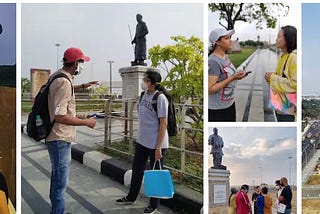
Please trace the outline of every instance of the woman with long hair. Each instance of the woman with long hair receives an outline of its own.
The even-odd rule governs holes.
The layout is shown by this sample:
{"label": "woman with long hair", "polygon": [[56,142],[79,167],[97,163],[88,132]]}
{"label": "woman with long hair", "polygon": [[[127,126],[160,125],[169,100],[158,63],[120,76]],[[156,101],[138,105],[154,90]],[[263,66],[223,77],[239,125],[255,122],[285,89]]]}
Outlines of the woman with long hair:
{"label": "woman with long hair", "polygon": [[210,33],[209,38],[211,45],[211,51],[209,51],[208,65],[209,67],[208,88],[209,98],[208,107],[208,111],[209,122],[218,121],[229,121],[231,122],[236,121],[236,112],[234,92],[236,80],[240,80],[246,76],[246,73],[242,71],[238,73],[235,68],[226,54],[226,51],[230,49],[232,45],[231,36],[236,31],[232,30],[227,30],[223,28],[219,28],[214,30]]}
{"label": "woman with long hair", "polygon": [[231,188],[231,192],[230,194],[228,203],[229,207],[229,214],[236,214],[237,210],[236,197],[236,195],[238,191],[238,189],[234,187]]}
{"label": "woman with long hair", "polygon": [[287,25],[281,28],[278,34],[276,41],[276,46],[282,50],[282,54],[278,62],[275,72],[266,72],[265,76],[265,80],[270,84],[270,99],[271,105],[275,110],[277,121],[282,122],[290,122],[295,120],[296,110],[296,102],[297,80],[297,31],[295,27]]}
{"label": "woman with long hair", "polygon": [[[162,79],[160,74],[157,71],[149,70],[145,73],[141,87],[144,92],[141,96],[138,106],[139,120],[139,127],[137,141],[135,147],[134,159],[132,165],[132,174],[129,193],[124,197],[116,200],[116,204],[130,204],[134,203],[138,196],[140,190],[147,161],[150,159],[150,167],[151,169],[156,161],[160,163],[156,165],[155,169],[163,168],[166,151],[169,146],[169,141],[167,129],[168,107],[169,103],[160,84]],[[144,210],[144,214],[154,213],[158,207],[161,199],[151,197],[149,204]],[[159,94],[156,102],[157,112],[153,106],[154,101],[153,98],[160,90],[164,93]]]}

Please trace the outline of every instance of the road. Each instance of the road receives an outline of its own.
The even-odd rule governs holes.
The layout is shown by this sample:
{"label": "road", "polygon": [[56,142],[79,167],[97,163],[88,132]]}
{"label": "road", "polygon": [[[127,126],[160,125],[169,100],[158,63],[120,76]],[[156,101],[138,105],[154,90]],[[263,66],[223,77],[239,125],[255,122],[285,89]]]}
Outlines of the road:
{"label": "road", "polygon": [[249,121],[251,122],[276,121],[275,116],[273,112],[269,107],[269,87],[264,78],[265,72],[270,71],[275,71],[276,65],[277,65],[278,57],[276,53],[268,49],[258,49],[255,54],[246,67],[244,71],[253,71],[247,77],[237,82],[236,93],[235,92],[236,100],[237,121],[241,122],[241,121],[245,122]]}
{"label": "road", "polygon": [[[71,167],[70,178],[66,195],[66,212],[79,214],[94,213],[123,214],[127,213],[134,214],[138,213],[141,214],[148,203],[148,199],[142,195],[139,196],[135,204],[123,206],[114,204],[115,200],[126,195],[128,188],[113,180],[90,169],[76,161],[72,160]],[[22,205],[21,209],[23,214],[35,213],[40,214],[45,214],[50,212],[49,188],[50,174],[50,164],[47,150],[45,145],[35,142],[26,136],[22,134],[21,141],[21,167],[22,173],[21,181]],[[159,206],[159,213],[175,213],[164,206]],[[84,142],[86,138],[99,139],[99,134],[97,131],[96,136],[82,136]]]}

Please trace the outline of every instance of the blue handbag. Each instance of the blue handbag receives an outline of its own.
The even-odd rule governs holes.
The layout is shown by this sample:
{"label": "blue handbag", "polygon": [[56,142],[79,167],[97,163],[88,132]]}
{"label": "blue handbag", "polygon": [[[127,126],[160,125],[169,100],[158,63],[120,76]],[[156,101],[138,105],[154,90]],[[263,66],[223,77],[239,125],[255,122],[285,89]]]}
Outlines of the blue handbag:
{"label": "blue handbag", "polygon": [[[170,172],[169,170],[162,170],[161,167],[160,161],[155,161],[154,165],[152,170],[145,170],[144,173],[144,192],[145,196],[150,197],[168,199],[168,198],[172,198],[174,194],[174,188]],[[159,162],[160,170],[155,170],[155,166],[156,162]]]}

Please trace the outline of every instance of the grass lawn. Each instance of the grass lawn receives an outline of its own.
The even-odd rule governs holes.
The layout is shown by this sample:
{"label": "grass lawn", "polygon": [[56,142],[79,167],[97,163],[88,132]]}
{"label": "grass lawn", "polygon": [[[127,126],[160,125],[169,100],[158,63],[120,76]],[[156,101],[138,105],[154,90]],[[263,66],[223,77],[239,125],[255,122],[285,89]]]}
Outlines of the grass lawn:
{"label": "grass lawn", "polygon": [[[93,101],[77,101],[76,104],[76,111],[90,111],[88,110],[95,111],[101,111],[105,109],[105,101],[101,100],[102,101],[97,100]],[[29,101],[22,101],[21,104],[21,109],[22,113],[27,113],[31,112],[31,110],[33,103]],[[121,107],[121,103],[116,103],[111,107],[114,109]]]}
{"label": "grass lawn", "polygon": [[242,64],[256,49],[250,48],[242,48],[242,52],[231,54],[228,55],[232,63],[235,67],[236,68]]}

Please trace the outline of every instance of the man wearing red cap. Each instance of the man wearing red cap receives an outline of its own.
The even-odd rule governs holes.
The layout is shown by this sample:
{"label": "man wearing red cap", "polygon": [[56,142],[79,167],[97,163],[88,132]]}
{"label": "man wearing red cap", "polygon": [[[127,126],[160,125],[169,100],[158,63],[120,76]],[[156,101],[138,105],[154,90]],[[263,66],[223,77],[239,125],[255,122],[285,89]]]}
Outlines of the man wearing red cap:
{"label": "man wearing red cap", "polygon": [[75,98],[74,90],[81,88],[85,88],[97,83],[96,81],[91,82],[81,85],[73,86],[72,81],[74,76],[80,73],[83,68],[84,61],[88,61],[91,59],[84,55],[80,49],[76,48],[70,48],[65,51],[63,61],[63,68],[54,73],[50,78],[61,73],[65,74],[67,78],[57,78],[50,84],[48,99],[48,105],[51,122],[55,122],[50,133],[46,139],[46,144],[48,148],[51,164],[50,200],[52,205],[51,214],[63,214],[65,209],[64,193],[66,189],[69,175],[71,159],[71,143],[75,141],[75,135],[76,133],[75,126],[86,126],[91,128],[95,127],[96,122],[94,118],[82,119],[76,117]]}

